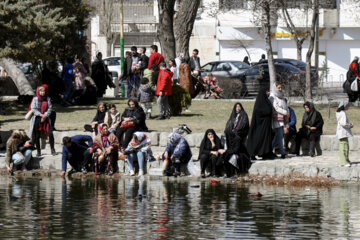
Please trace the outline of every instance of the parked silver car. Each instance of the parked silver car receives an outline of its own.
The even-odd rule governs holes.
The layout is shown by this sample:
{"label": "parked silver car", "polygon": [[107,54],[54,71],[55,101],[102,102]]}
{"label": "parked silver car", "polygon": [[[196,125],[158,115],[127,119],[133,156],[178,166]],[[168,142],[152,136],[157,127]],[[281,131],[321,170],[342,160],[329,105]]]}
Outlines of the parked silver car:
{"label": "parked silver car", "polygon": [[215,77],[228,77],[232,78],[237,77],[251,67],[249,65],[241,61],[213,61],[215,62],[210,62],[201,67],[202,70],[201,75],[204,77],[207,73],[211,72]]}

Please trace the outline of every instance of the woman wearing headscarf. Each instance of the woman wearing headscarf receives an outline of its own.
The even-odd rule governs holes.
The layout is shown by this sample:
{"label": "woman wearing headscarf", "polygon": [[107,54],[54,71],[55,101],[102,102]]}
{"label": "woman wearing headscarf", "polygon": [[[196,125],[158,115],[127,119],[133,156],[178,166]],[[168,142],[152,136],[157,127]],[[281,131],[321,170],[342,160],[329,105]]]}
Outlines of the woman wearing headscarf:
{"label": "woman wearing headscarf", "polygon": [[35,144],[37,151],[37,156],[41,156],[40,139],[41,137],[46,138],[48,135],[51,149],[51,154],[56,156],[56,152],[54,146],[54,141],[53,130],[49,116],[50,117],[52,110],[52,105],[50,97],[48,95],[49,89],[48,91],[48,86],[44,84],[36,89],[36,95],[32,100],[29,110],[33,112],[33,114],[30,120],[30,125],[29,134],[31,138]]}
{"label": "woman wearing headscarf", "polygon": [[142,132],[135,132],[131,141],[125,150],[125,155],[127,155],[126,161],[127,161],[129,169],[130,175],[130,176],[134,176],[135,174],[134,168],[133,166],[133,162],[137,160],[139,165],[139,171],[138,175],[140,176],[144,175],[144,170],[145,160],[147,156],[151,150],[151,141],[149,137]]}
{"label": "woman wearing headscarf", "polygon": [[345,111],[349,110],[350,104],[347,102],[341,102],[338,107],[337,111],[336,112],[337,125],[336,136],[338,137],[339,141],[339,146],[340,162],[342,166],[350,166],[351,164],[350,160],[349,159],[349,147],[348,138],[353,136],[352,133],[351,129],[354,125],[350,123],[347,117]]}
{"label": "woman wearing headscarf", "polygon": [[238,135],[241,139],[241,140],[244,144],[249,131],[249,121],[248,116],[243,107],[241,103],[237,102],[234,106],[231,114],[228,121],[227,122],[225,130],[231,131]]}
{"label": "woman wearing headscarf", "polygon": [[296,136],[296,155],[300,154],[301,141],[304,138],[309,140],[309,153],[311,157],[315,157],[315,146],[318,155],[322,155],[322,151],[320,145],[320,137],[322,134],[323,126],[324,122],[321,114],[315,108],[312,102],[306,102],[303,106],[305,110],[302,121],[302,126],[299,130]]}
{"label": "woman wearing headscarf", "polygon": [[218,137],[213,129],[210,129],[206,130],[205,134],[200,146],[199,156],[198,159],[200,160],[201,170],[201,177],[205,178],[205,171],[209,163],[210,163],[211,169],[211,176],[215,176],[216,174],[216,168],[218,160],[220,156],[218,150],[222,149],[222,146],[220,138]]}
{"label": "woman wearing headscarf", "polygon": [[235,173],[239,174],[243,174],[247,173],[251,165],[250,156],[245,146],[242,142],[240,137],[234,132],[229,129],[225,130],[226,141],[226,145],[225,150],[221,149],[218,151],[221,155],[221,160],[225,167],[227,177],[232,177]]}
{"label": "woman wearing headscarf", "polygon": [[171,133],[168,137],[169,139],[169,143],[167,146],[163,155],[164,164],[163,165],[163,175],[166,176],[171,175],[172,173],[171,167],[174,166],[175,167],[175,171],[174,176],[180,176],[180,171],[181,163],[188,163],[192,157],[192,155],[188,142],[178,133],[173,132],[175,133]]}
{"label": "woman wearing headscarf", "polygon": [[261,89],[258,94],[254,107],[253,112],[252,119],[249,131],[248,139],[247,144],[247,149],[251,157],[255,159],[255,156],[260,156],[264,159],[269,158],[274,158],[272,151],[272,114],[273,108],[271,102],[269,101],[266,89]]}
{"label": "woman wearing headscarf", "polygon": [[269,99],[272,104],[273,108],[273,125],[272,125],[275,132],[275,135],[272,142],[272,149],[274,149],[276,145],[278,146],[281,154],[281,158],[285,158],[286,154],[284,147],[283,141],[284,135],[284,126],[286,126],[285,121],[285,116],[287,116],[288,112],[288,107],[285,99],[284,94],[282,91],[282,86],[279,82],[275,82],[275,85],[274,92],[270,94],[270,95]]}
{"label": "woman wearing headscarf", "polygon": [[106,173],[104,174],[111,175],[118,171],[118,167],[117,163],[118,157],[118,139],[114,134],[109,132],[108,126],[105,124],[98,124],[98,135],[94,138],[93,147],[95,167],[95,172],[97,175],[101,173]]}
{"label": "woman wearing headscarf", "polygon": [[[142,131],[144,132],[148,131],[148,129],[145,122],[146,118],[145,112],[144,112],[142,108],[139,104],[137,100],[133,99],[129,99],[128,102],[128,108],[125,109],[121,117],[121,121],[119,126],[116,131],[116,135],[119,140],[121,146],[124,150],[127,147],[133,136],[134,132],[138,131]],[[123,138],[124,133],[125,134],[125,138],[123,140]]]}
{"label": "woman wearing headscarf", "polygon": [[188,57],[184,57],[181,62],[182,62],[179,67],[179,78],[180,86],[187,90],[191,96],[191,97],[195,97],[194,96],[195,91],[192,79],[191,70],[189,64],[190,58]]}

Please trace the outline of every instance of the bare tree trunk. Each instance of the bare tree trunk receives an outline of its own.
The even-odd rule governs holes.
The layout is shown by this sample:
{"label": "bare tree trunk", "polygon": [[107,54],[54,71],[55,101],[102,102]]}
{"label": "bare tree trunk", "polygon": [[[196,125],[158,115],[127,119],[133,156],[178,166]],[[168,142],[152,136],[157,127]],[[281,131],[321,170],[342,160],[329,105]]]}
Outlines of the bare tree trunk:
{"label": "bare tree trunk", "polygon": [[176,52],[180,54],[180,52],[185,54],[185,56],[189,56],[189,42],[193,28],[196,15],[200,4],[200,0],[182,0],[174,22],[174,33],[176,40]]}
{"label": "bare tree trunk", "polygon": [[173,28],[173,24],[174,10],[175,0],[159,0],[158,2],[159,16],[159,22],[157,36],[160,42],[162,54],[163,54],[167,63],[169,59],[176,57],[175,50],[175,46],[176,46]]}
{"label": "bare tree trunk", "polygon": [[270,3],[268,2],[263,2],[261,6],[262,8],[262,17],[261,22],[264,33],[266,45],[266,50],[268,58],[268,62],[270,81],[270,91],[273,91],[274,89],[276,78],[276,74],[274,62],[273,57],[271,39],[271,33],[270,12]]}
{"label": "bare tree trunk", "polygon": [[315,36],[315,32],[316,24],[318,16],[318,9],[319,5],[318,0],[312,0],[312,8],[313,10],[311,27],[310,32],[310,38],[309,47],[308,51],[306,55],[306,79],[305,86],[306,84],[305,96],[306,100],[310,100],[312,99],[312,95],[311,76],[311,58],[314,50]]}
{"label": "bare tree trunk", "polygon": [[292,35],[296,44],[297,50],[297,58],[298,60],[302,60],[302,45],[305,39],[305,38],[300,39],[297,34],[296,28],[293,22],[287,9],[286,2],[284,1],[282,1],[282,10],[283,14],[287,27],[289,31]]}
{"label": "bare tree trunk", "polygon": [[0,58],[0,64],[6,71],[8,75],[12,79],[16,86],[21,96],[22,95],[34,95],[34,91],[29,82],[25,76],[25,74],[18,68],[13,60],[9,58]]}

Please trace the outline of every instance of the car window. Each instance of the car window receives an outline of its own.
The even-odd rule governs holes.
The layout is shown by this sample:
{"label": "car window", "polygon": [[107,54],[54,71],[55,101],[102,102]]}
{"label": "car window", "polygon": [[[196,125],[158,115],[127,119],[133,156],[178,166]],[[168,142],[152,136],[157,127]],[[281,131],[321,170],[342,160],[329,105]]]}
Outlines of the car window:
{"label": "car window", "polygon": [[105,64],[109,66],[113,66],[120,65],[120,59],[116,58],[112,58],[110,59],[106,59],[104,60]]}
{"label": "car window", "polygon": [[250,66],[248,64],[240,62],[231,62],[232,64],[236,66],[236,67],[240,69],[249,68]]}
{"label": "car window", "polygon": [[259,66],[255,66],[253,67],[247,71],[247,75],[258,75],[259,70]]}
{"label": "car window", "polygon": [[229,63],[218,63],[214,70],[215,71],[230,71],[232,69]]}
{"label": "car window", "polygon": [[210,72],[211,71],[213,67],[213,63],[209,63],[205,65],[201,68],[206,72]]}

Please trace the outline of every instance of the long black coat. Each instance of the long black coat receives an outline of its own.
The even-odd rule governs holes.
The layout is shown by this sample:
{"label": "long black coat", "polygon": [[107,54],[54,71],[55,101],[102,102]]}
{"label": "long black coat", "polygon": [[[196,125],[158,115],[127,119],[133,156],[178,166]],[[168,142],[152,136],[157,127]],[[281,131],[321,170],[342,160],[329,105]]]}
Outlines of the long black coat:
{"label": "long black coat", "polygon": [[255,155],[260,156],[267,154],[272,152],[272,117],[273,107],[266,94],[266,89],[261,89],[257,97],[254,107],[250,128],[248,137],[247,146],[248,151],[250,155],[255,156]]}

